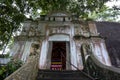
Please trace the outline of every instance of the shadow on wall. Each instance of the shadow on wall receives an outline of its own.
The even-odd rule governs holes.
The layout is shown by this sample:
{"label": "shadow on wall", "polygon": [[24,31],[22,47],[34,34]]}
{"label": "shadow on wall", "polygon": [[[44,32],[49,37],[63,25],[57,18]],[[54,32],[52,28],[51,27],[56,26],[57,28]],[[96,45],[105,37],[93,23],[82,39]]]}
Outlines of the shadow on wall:
{"label": "shadow on wall", "polygon": [[112,22],[95,22],[96,24],[97,29],[101,36],[106,37],[105,44],[106,42],[107,51],[108,49],[109,54],[112,64],[113,65],[117,67],[120,67],[120,34],[119,36],[120,32],[120,23]]}

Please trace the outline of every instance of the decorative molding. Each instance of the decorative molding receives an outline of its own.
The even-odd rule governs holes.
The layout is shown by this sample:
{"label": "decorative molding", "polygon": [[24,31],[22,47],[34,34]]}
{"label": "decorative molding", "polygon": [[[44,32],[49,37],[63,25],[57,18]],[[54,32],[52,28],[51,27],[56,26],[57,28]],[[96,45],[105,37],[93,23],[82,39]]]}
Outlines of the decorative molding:
{"label": "decorative molding", "polygon": [[49,34],[49,35],[53,34],[64,33],[69,34],[70,30],[70,26],[69,26],[63,25],[65,26],[48,26]]}

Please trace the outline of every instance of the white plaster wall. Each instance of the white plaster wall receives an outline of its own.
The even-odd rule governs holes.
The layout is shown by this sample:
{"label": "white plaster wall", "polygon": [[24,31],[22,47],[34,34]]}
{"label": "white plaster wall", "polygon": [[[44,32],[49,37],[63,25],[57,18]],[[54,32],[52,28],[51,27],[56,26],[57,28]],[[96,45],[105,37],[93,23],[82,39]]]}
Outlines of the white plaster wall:
{"label": "white plaster wall", "polygon": [[102,63],[106,65],[111,66],[111,62],[109,57],[108,54],[108,53],[104,44],[105,43],[99,42],[101,43],[93,43],[92,46],[93,52],[97,59]]}
{"label": "white plaster wall", "polygon": [[[71,66],[72,70],[76,70],[76,67],[78,67],[77,64],[77,55],[75,43],[72,39],[70,42],[70,51],[71,59],[71,63],[72,65]],[[73,67],[73,65],[74,65],[74,66]]]}
{"label": "white plaster wall", "polygon": [[0,58],[0,64],[7,64],[10,60],[10,58]]}
{"label": "white plaster wall", "polygon": [[24,45],[25,41],[16,41],[13,46],[13,47],[10,52],[10,56],[14,56],[13,57],[21,59],[24,49],[25,43]]}
{"label": "white plaster wall", "polygon": [[70,29],[71,29],[70,38],[70,50],[71,60],[71,64],[75,65],[73,66],[71,65],[72,70],[76,70],[75,66],[76,67],[78,67],[77,64],[77,54],[75,41],[73,40],[74,32],[74,26],[75,25],[71,24]]}
{"label": "white plaster wall", "polygon": [[47,58],[48,46],[48,41],[46,40],[45,39],[42,43],[41,52],[39,62],[39,69],[46,69],[47,64],[46,61],[47,63]]}
{"label": "white plaster wall", "polygon": [[16,52],[18,51],[20,47],[18,43],[14,43],[14,44],[10,52],[10,56],[13,56],[18,53]]}
{"label": "white plaster wall", "polygon": [[25,43],[25,45],[23,53],[21,60],[25,62],[29,56],[30,52],[30,50],[32,42],[28,41]]}
{"label": "white plaster wall", "polygon": [[80,43],[76,41],[76,46],[77,52],[76,50],[77,54],[77,61],[78,69],[81,70],[83,69],[83,64],[81,52],[80,50],[82,43]]}
{"label": "white plaster wall", "polygon": [[70,24],[70,34],[71,40],[75,34],[73,33],[75,33],[74,30],[74,25],[72,24]]}
{"label": "white plaster wall", "polygon": [[102,54],[103,54],[105,61],[106,65],[111,66],[110,56],[109,58],[109,56],[106,48],[105,43],[101,43]]}
{"label": "white plaster wall", "polygon": [[21,59],[22,57],[25,46],[25,41],[23,42],[21,42],[20,46],[21,46],[18,52],[18,56],[19,54],[18,58]]}

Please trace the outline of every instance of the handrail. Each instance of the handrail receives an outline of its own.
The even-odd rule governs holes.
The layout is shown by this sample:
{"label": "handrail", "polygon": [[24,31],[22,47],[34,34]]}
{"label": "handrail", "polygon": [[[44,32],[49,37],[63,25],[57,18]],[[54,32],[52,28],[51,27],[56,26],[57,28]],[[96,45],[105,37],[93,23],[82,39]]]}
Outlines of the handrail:
{"label": "handrail", "polygon": [[92,53],[91,56],[92,60],[93,59],[96,64],[97,65],[101,67],[101,68],[108,69],[112,71],[120,74],[120,68],[115,67],[113,66],[109,66],[105,65],[98,60]]}
{"label": "handrail", "polygon": [[[93,53],[92,48],[90,44],[83,44],[81,48],[82,53],[87,53],[87,55],[89,55],[85,61],[84,59],[84,69],[83,70],[87,73],[93,77],[98,80],[120,80],[120,69],[118,68],[112,67],[114,66],[108,66],[100,62],[97,58]],[[85,56],[83,54],[83,60]]]}
{"label": "handrail", "polygon": [[[93,80],[96,80],[94,78],[85,72],[81,70],[80,71],[78,67],[77,67],[69,61],[67,59],[66,62],[67,62],[71,65],[82,73],[86,76]],[[62,56],[65,58],[66,58],[63,53],[62,52]]]}
{"label": "handrail", "polygon": [[120,69],[112,66],[109,66],[105,65],[98,60],[93,54],[90,54],[90,55],[86,61],[85,64],[85,70],[84,71],[88,73],[90,75],[96,79],[101,80],[120,80]]}

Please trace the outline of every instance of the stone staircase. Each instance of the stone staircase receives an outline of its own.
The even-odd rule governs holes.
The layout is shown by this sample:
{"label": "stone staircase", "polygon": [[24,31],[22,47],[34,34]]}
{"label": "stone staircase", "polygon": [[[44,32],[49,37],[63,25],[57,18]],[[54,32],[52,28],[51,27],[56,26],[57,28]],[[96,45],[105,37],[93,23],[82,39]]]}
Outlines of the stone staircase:
{"label": "stone staircase", "polygon": [[[27,62],[21,67],[13,73],[4,79],[5,80],[35,80],[38,72],[38,62],[39,58],[38,55],[33,55],[29,57]],[[0,80],[1,80],[1,79],[0,78]]]}
{"label": "stone staircase", "polygon": [[71,71],[73,70],[65,71],[51,70],[39,70],[38,73],[37,79],[35,80],[96,80],[88,76],[82,72],[77,70],[78,71]]}

